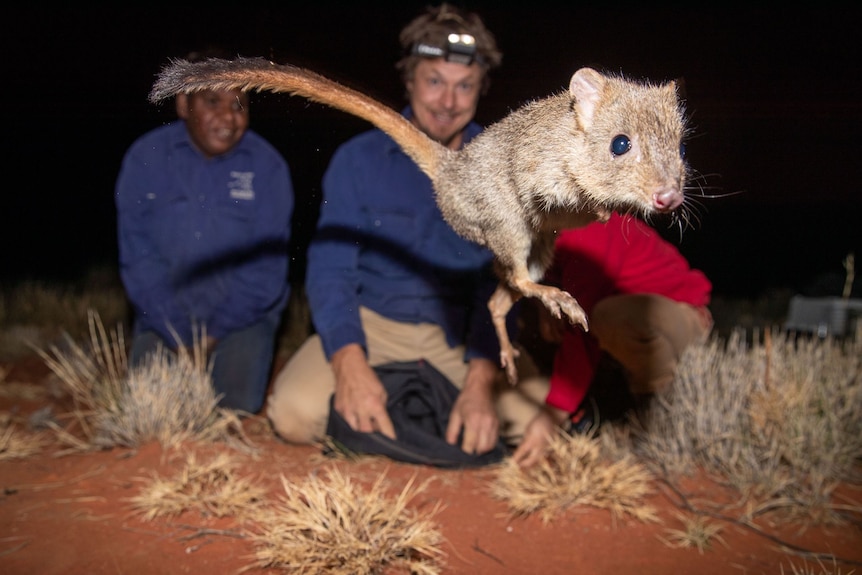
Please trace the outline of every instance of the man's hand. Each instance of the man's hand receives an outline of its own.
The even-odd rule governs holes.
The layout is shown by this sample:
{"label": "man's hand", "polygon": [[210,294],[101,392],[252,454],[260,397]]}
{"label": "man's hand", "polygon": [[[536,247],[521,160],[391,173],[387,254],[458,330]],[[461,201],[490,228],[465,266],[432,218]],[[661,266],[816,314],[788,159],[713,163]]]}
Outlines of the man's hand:
{"label": "man's hand", "polygon": [[362,348],[357,344],[347,344],[332,355],[331,362],[336,380],[334,408],[354,430],[365,433],[376,431],[392,439],[396,439],[395,430],[386,408],[387,394],[383,385],[369,364]]}
{"label": "man's hand", "polygon": [[567,414],[563,411],[546,406],[533,419],[526,427],[523,439],[513,455],[513,459],[521,468],[528,468],[541,461],[545,455],[551,442],[559,431],[559,425],[565,418]]}
{"label": "man's hand", "polygon": [[455,445],[463,428],[462,450],[467,453],[478,454],[489,452],[495,447],[499,439],[499,421],[494,403],[493,390],[494,382],[499,370],[496,364],[490,360],[477,358],[470,361],[466,381],[452,409],[446,433],[446,442]]}

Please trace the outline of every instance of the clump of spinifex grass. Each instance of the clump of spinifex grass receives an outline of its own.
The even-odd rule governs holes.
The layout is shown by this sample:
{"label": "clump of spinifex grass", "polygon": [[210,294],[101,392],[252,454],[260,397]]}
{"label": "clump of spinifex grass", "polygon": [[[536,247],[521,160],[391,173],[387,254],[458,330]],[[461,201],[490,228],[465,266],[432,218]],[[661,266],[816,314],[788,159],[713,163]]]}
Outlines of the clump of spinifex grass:
{"label": "clump of spinifex grass", "polygon": [[439,510],[439,505],[422,513],[410,507],[410,502],[424,490],[425,485],[414,488],[412,479],[395,498],[387,495],[383,475],[367,490],[353,482],[336,468],[330,468],[323,476],[311,475],[304,482],[294,483],[282,477],[284,493],[278,503],[266,506],[255,515],[254,533],[251,537],[257,545],[256,566],[262,568],[284,568],[306,575],[369,575],[385,572],[389,569],[423,575],[435,575],[441,572],[443,555],[439,547],[443,539],[432,519]]}
{"label": "clump of spinifex grass", "polygon": [[831,500],[835,488],[841,481],[859,482],[857,462],[862,458],[862,333],[847,339],[799,337],[772,329],[750,344],[737,332],[726,343],[716,338],[704,345],[691,347],[682,359],[672,390],[655,400],[643,422],[644,427],[635,449],[647,460],[670,472],[685,472],[696,466],[719,476],[761,503],[749,504],[749,513],[783,509],[793,518],[820,521],[839,520]]}
{"label": "clump of spinifex grass", "polygon": [[723,545],[727,545],[720,533],[724,528],[721,524],[698,515],[677,514],[677,518],[682,522],[682,529],[669,528],[665,530],[667,537],[659,538],[667,545],[674,548],[696,548],[700,554],[712,547],[713,543],[717,541]]}
{"label": "clump of spinifex grass", "polygon": [[651,493],[653,476],[645,466],[635,461],[631,455],[624,455],[613,461],[604,455],[599,440],[588,435],[571,435],[561,433],[551,441],[547,456],[539,463],[524,470],[510,458],[503,463],[492,486],[492,496],[506,502],[515,516],[538,513],[545,523],[568,508],[580,505],[590,506],[609,510],[615,518],[625,514],[642,521],[656,521],[657,517],[653,508],[644,504],[643,499]]}
{"label": "clump of spinifex grass", "polygon": [[[786,520],[822,523],[862,517],[859,503],[835,500],[835,489],[843,482],[860,483],[858,462],[862,459],[862,326],[853,339],[799,337],[771,329],[750,337],[738,330],[726,341],[716,337],[685,352],[670,391],[656,396],[639,416],[623,423],[604,423],[598,442],[582,436],[556,438],[545,462],[524,470],[509,460],[502,466],[492,490],[495,496],[507,502],[516,514],[541,513],[544,520],[575,504],[610,508],[616,513],[644,511],[639,499],[647,493],[654,473],[672,482],[674,475],[703,471],[746,496],[738,504],[738,516],[725,518],[746,523],[768,512]],[[700,529],[686,529],[686,535],[708,534],[710,525]],[[677,491],[686,510],[697,513],[681,491]]]}
{"label": "clump of spinifex grass", "polygon": [[47,443],[47,439],[44,433],[29,431],[16,424],[10,413],[0,414],[0,461],[26,458],[39,452]]}
{"label": "clump of spinifex grass", "polygon": [[134,508],[146,521],[165,516],[177,516],[187,511],[196,511],[202,515],[218,517],[235,516],[246,517],[258,509],[264,498],[265,489],[255,484],[248,478],[236,475],[241,463],[233,455],[223,451],[207,462],[199,462],[195,453],[187,454],[185,467],[174,476],[167,478],[152,474],[139,494],[130,499]]}
{"label": "clump of spinifex grass", "polygon": [[48,351],[37,350],[70,394],[74,403],[71,415],[85,437],[83,441],[67,429],[55,428],[60,439],[77,449],[100,448],[116,446],[134,447],[153,440],[170,447],[188,441],[229,440],[238,435],[247,444],[238,418],[233,412],[217,407],[218,399],[213,389],[203,336],[189,349],[181,347],[176,354],[160,348],[140,365],[132,369],[128,368],[123,334],[120,327],[109,335],[96,314],[90,313],[90,346],[79,345],[68,336],[66,347],[51,346]]}

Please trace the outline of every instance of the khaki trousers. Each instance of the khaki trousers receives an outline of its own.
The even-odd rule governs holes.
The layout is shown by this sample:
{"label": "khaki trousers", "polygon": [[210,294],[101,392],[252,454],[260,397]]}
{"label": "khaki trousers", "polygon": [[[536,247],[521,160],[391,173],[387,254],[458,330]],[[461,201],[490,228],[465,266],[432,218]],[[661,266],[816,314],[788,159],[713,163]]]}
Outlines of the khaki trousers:
{"label": "khaki trousers", "polygon": [[[314,443],[324,440],[329,410],[329,399],[335,388],[335,379],[331,367],[325,357],[319,336],[313,334],[296,352],[277,375],[267,401],[266,414],[278,435],[288,441],[299,443]],[[467,374],[468,366],[464,359],[464,346],[450,347],[441,328],[433,324],[414,324],[398,322],[386,318],[366,308],[360,308],[360,316],[366,337],[368,359],[371,366],[398,361],[427,360],[452,381],[457,388],[462,388]],[[516,443],[523,433],[524,428],[542,406],[547,393],[547,378],[538,377],[536,368],[526,354],[522,352],[518,365],[522,381],[514,389],[505,381],[505,375],[501,372],[496,385],[498,414],[501,421],[501,433],[508,442]]]}
{"label": "khaki trousers", "polygon": [[607,297],[596,305],[589,320],[591,334],[598,339],[600,347],[619,362],[625,370],[632,393],[638,395],[660,392],[666,390],[673,381],[679,360],[686,347],[692,344],[705,342],[712,330],[713,320],[707,307],[696,307],[654,294],[636,294]]}

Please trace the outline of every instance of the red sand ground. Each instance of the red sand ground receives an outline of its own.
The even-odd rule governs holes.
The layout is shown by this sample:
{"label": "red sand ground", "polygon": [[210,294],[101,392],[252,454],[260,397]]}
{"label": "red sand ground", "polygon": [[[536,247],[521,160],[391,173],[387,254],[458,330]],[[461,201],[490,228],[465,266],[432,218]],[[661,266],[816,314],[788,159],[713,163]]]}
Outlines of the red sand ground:
{"label": "red sand ground", "polygon": [[[278,496],[282,474],[294,482],[302,482],[311,471],[337,464],[359,483],[369,485],[383,472],[397,493],[414,474],[418,483],[433,477],[428,489],[411,502],[430,508],[439,499],[446,506],[434,517],[444,538],[445,574],[545,574],[599,573],[755,575],[759,574],[826,573],[847,575],[862,566],[862,527],[854,525],[824,527],[778,526],[762,521],[757,524],[770,533],[768,537],[731,522],[722,522],[721,542],[706,550],[671,548],[659,538],[668,538],[667,529],[680,529],[674,492],[658,487],[647,503],[657,509],[663,524],[647,524],[628,518],[614,521],[609,511],[587,507],[574,508],[545,525],[538,516],[511,519],[506,504],[491,497],[489,488],[493,477],[491,470],[445,471],[371,459],[351,463],[324,459],[317,448],[287,445],[272,436],[265,424],[258,418],[245,421],[246,432],[263,451],[259,460],[242,474],[254,474]],[[90,454],[55,457],[48,453],[23,459],[0,462],[0,573],[7,575],[68,575],[201,573],[230,575],[254,564],[254,547],[233,520],[206,518],[196,512],[145,522],[134,515],[129,501],[153,471],[164,477],[174,476],[185,458],[169,456],[155,443],[136,450],[114,449]],[[48,372],[38,359],[7,366],[6,382],[41,382]],[[692,502],[717,501],[719,486],[703,479],[690,479],[681,486]],[[27,414],[45,404],[9,398],[0,399],[0,411]],[[779,542],[817,553],[832,554],[849,562],[833,562],[832,558],[806,559],[781,548]],[[862,494],[849,488],[843,493],[858,503]],[[248,573],[285,573],[281,570],[251,568]]]}

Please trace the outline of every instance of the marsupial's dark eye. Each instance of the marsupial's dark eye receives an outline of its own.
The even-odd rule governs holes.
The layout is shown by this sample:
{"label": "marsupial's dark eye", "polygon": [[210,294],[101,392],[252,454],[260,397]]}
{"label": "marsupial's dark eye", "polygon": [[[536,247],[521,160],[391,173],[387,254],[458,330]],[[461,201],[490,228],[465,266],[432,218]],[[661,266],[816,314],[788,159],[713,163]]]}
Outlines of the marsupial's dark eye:
{"label": "marsupial's dark eye", "polygon": [[611,151],[614,156],[620,156],[626,153],[631,149],[632,145],[630,139],[625,135],[621,134],[614,137],[611,144]]}
{"label": "marsupial's dark eye", "polygon": [[685,160],[687,148],[685,143],[681,143],[680,146],[680,157]]}

